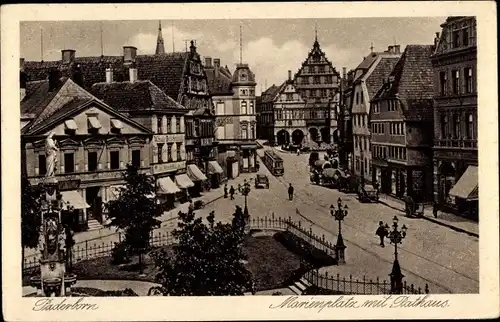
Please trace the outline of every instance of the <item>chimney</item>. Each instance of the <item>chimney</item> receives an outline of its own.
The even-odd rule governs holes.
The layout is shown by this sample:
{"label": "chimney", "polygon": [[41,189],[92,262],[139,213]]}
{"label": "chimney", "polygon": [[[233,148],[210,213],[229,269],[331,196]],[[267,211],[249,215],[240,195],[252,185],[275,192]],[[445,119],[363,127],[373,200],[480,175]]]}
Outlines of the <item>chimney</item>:
{"label": "chimney", "polygon": [[112,83],[113,81],[113,70],[111,66],[110,65],[107,69],[106,67],[106,83]]}
{"label": "chimney", "polygon": [[395,45],[394,47],[394,51],[396,54],[400,54],[400,45]]}
{"label": "chimney", "polygon": [[135,62],[135,60],[137,53],[137,48],[132,46],[124,46],[123,49],[124,62],[126,63],[130,63]]}
{"label": "chimney", "polygon": [[205,57],[205,67],[208,68],[212,68],[212,58],[210,57]]}
{"label": "chimney", "polygon": [[71,49],[63,49],[65,50],[61,50],[62,54],[62,63],[68,64],[74,61],[75,55],[75,50]]}
{"label": "chimney", "polygon": [[49,71],[48,79],[49,81],[49,92],[51,92],[53,91],[59,86],[60,78],[59,70],[55,69],[53,69]]}
{"label": "chimney", "polygon": [[343,72],[343,79],[347,79],[347,68],[345,67],[342,68]]}
{"label": "chimney", "polygon": [[290,70],[288,70],[288,80],[292,81],[290,80],[292,80],[292,71]]}
{"label": "chimney", "polygon": [[215,72],[216,77],[219,77],[220,69],[220,60],[219,58],[215,58],[214,60],[214,64]]}
{"label": "chimney", "polygon": [[394,48],[392,45],[390,46],[388,46],[388,48],[387,52],[392,53],[394,52],[393,48]]}
{"label": "chimney", "polygon": [[133,82],[137,81],[137,68],[133,64],[129,69],[129,79],[130,83],[135,83]]}

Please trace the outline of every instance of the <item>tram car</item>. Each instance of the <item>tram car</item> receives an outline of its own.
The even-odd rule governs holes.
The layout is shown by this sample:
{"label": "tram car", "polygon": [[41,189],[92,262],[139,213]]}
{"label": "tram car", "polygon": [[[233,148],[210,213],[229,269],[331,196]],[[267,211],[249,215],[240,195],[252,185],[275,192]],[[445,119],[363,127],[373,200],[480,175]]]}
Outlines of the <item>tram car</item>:
{"label": "tram car", "polygon": [[282,158],[275,152],[270,150],[266,150],[264,153],[263,162],[265,165],[274,176],[282,176],[284,173],[284,167]]}

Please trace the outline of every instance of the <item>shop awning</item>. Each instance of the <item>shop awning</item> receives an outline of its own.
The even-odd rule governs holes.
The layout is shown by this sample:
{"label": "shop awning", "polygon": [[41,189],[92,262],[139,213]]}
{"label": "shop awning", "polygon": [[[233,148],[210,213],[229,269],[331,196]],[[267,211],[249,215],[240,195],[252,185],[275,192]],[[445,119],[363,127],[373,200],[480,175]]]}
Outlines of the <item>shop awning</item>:
{"label": "shop awning", "polygon": [[189,178],[187,174],[181,174],[175,176],[175,181],[177,185],[178,186],[182,189],[186,189],[194,186],[194,185],[193,181]]}
{"label": "shop awning", "polygon": [[478,168],[475,166],[469,166],[464,173],[450,191],[449,195],[463,199],[470,200],[474,200],[478,199]]}
{"label": "shop awning", "polygon": [[64,121],[66,128],[70,130],[77,130],[78,127],[74,119],[69,119]]}
{"label": "shop awning", "polygon": [[97,117],[93,116],[89,117],[88,116],[89,125],[91,128],[96,129],[100,129],[102,127]]}
{"label": "shop awning", "polygon": [[218,161],[209,161],[209,173],[212,174],[222,174],[224,172],[222,168],[217,162]]}
{"label": "shop awning", "polygon": [[193,164],[191,164],[187,166],[187,172],[190,178],[194,181],[203,181],[207,180],[207,178],[203,172],[195,165]]}
{"label": "shop awning", "polygon": [[90,207],[78,192],[74,190],[70,191],[62,191],[61,193],[62,197],[62,201],[67,205],[65,206],[70,206],[74,208],[75,209],[85,209]]}
{"label": "shop awning", "polygon": [[173,194],[177,193],[181,191],[172,180],[168,177],[166,177],[158,179],[158,188],[157,192],[160,194]]}

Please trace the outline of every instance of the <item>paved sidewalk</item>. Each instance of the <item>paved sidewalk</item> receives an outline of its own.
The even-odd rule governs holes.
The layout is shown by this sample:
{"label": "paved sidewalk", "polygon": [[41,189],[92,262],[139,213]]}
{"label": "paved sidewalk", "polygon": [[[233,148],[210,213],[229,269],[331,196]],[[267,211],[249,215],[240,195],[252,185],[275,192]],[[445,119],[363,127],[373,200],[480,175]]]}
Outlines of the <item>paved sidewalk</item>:
{"label": "paved sidewalk", "polygon": [[[479,223],[463,217],[449,213],[439,211],[436,219],[433,214],[431,205],[426,205],[424,208],[424,219],[460,232],[466,233],[472,236],[479,238]],[[379,202],[398,211],[405,212],[405,206],[403,201],[390,196],[384,194],[380,194]]]}

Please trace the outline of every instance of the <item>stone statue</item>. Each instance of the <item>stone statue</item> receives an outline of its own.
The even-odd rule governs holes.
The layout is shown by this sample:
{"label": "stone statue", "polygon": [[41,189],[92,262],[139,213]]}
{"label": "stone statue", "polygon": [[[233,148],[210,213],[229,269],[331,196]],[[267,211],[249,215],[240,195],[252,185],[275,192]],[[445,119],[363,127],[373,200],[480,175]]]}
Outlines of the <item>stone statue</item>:
{"label": "stone statue", "polygon": [[57,158],[57,153],[59,150],[56,145],[56,141],[52,138],[55,132],[51,132],[48,136],[46,140],[45,146],[46,166],[46,177],[52,177],[54,176],[58,161]]}

